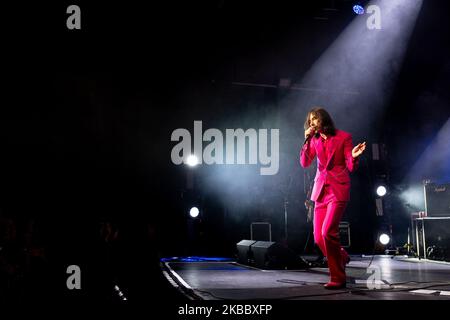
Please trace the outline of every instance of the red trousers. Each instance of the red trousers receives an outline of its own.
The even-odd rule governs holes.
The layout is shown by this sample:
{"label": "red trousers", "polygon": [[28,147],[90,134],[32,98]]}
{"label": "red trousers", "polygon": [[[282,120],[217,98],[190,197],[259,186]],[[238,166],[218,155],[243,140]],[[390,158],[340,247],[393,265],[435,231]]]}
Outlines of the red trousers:
{"label": "red trousers", "polygon": [[342,283],[346,281],[345,266],[348,256],[347,252],[341,247],[339,235],[339,224],[344,213],[348,201],[337,201],[328,186],[324,186],[323,192],[319,198],[315,203],[314,218],[314,239],[325,257],[327,257],[330,276],[330,281],[335,282]]}

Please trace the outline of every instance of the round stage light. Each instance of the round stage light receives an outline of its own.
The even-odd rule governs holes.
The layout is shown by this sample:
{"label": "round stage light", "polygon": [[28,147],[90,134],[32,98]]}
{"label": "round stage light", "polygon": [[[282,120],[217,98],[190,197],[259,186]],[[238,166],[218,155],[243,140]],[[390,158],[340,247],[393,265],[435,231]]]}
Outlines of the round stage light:
{"label": "round stage light", "polygon": [[381,244],[386,245],[390,242],[390,238],[389,235],[388,235],[384,233],[380,235],[379,240]]}
{"label": "round stage light", "polygon": [[187,157],[186,161],[187,165],[192,166],[196,166],[198,163],[198,159],[195,155],[191,155]]}
{"label": "round stage light", "polygon": [[386,195],[387,191],[386,187],[382,185],[381,185],[377,187],[376,192],[378,196],[382,197],[382,196]]}
{"label": "round stage light", "polygon": [[360,15],[364,14],[364,8],[360,5],[355,5],[353,6],[353,10],[356,14]]}
{"label": "round stage light", "polygon": [[192,218],[194,218],[198,217],[199,213],[199,209],[197,207],[193,207],[191,208],[189,213]]}

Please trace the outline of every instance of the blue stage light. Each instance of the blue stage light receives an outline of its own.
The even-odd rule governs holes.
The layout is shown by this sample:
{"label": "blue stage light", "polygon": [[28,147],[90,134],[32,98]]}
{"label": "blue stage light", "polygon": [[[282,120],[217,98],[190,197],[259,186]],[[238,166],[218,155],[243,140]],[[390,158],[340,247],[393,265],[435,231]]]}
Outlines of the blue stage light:
{"label": "blue stage light", "polygon": [[355,5],[353,6],[353,10],[356,14],[360,15],[364,14],[364,8],[360,5]]}

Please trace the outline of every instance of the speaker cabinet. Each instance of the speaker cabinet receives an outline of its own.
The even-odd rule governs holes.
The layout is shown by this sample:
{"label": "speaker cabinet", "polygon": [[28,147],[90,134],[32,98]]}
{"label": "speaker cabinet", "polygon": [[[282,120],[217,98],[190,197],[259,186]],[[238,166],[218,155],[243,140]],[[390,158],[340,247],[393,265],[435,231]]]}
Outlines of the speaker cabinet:
{"label": "speaker cabinet", "polygon": [[416,224],[417,250],[418,255],[423,258],[434,260],[441,260],[450,261],[450,217],[426,217],[422,218],[416,218]]}
{"label": "speaker cabinet", "polygon": [[351,245],[350,228],[350,224],[347,222],[342,221],[339,225],[339,232],[341,244],[341,246],[345,248],[349,248]]}
{"label": "speaker cabinet", "polygon": [[437,184],[431,183],[424,186],[425,190],[425,211],[427,217],[450,217],[450,184],[443,184],[439,185]]}

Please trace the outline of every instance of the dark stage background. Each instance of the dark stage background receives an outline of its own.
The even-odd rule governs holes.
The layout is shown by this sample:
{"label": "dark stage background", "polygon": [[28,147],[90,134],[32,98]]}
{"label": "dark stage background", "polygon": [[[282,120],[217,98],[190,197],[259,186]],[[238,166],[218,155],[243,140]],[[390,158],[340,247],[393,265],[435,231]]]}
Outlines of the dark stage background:
{"label": "dark stage background", "polygon": [[[250,223],[256,221],[271,222],[274,241],[284,241],[284,199],[288,200],[288,245],[298,254],[315,252],[304,206],[305,172],[314,177],[314,168],[306,170],[300,167],[298,154],[303,140],[303,121],[308,109],[321,101],[309,92],[278,87],[281,78],[299,82],[354,18],[351,1],[333,1],[339,11],[326,14],[327,20],[317,19],[330,1],[312,1],[297,3],[248,1],[244,3],[216,1],[140,5],[127,3],[115,4],[78,1],[82,11],[82,30],[67,30],[65,10],[70,3],[50,4],[30,4],[7,8],[4,51],[4,91],[0,119],[1,140],[0,203],[3,247],[22,248],[7,261],[14,261],[13,280],[5,275],[2,298],[111,299],[110,279],[116,277],[131,299],[146,299],[154,287],[164,286],[158,263],[160,257],[199,255],[234,257],[236,242],[250,237]],[[354,144],[367,140],[368,147],[357,172],[352,175],[352,198],[344,219],[351,224],[352,243],[351,253],[374,253],[376,236],[381,228],[392,225],[395,246],[403,246],[406,242],[411,212],[424,210],[401,197],[403,191],[427,178],[440,182],[450,181],[448,162],[411,174],[421,156],[450,117],[449,92],[450,69],[448,1],[424,1],[402,60],[396,68],[398,76],[389,88],[391,93],[374,114],[364,107],[333,113],[333,103],[324,106],[336,117],[337,127],[353,133]],[[280,161],[277,175],[259,175],[259,165],[204,165],[194,168],[173,165],[170,156],[174,143],[169,137],[176,128],[185,128],[193,134],[194,119],[203,121],[204,131],[208,128],[280,128]],[[380,176],[387,182],[391,191],[385,201],[384,217],[376,216],[374,188]],[[83,290],[75,292],[66,289],[66,266],[77,264],[83,271]],[[373,162],[371,143],[385,144],[383,161]],[[187,208],[196,201],[200,208],[200,219],[193,221],[188,217]],[[363,53],[355,51],[348,55],[364,61]],[[37,254],[19,254],[23,248],[32,248]],[[194,174],[194,187],[187,185],[188,174]],[[361,125],[360,119],[368,120],[368,125]]]}

